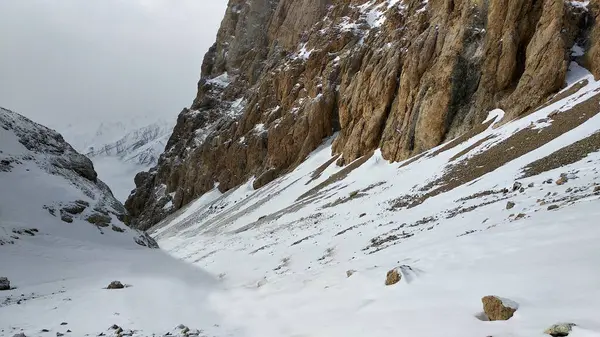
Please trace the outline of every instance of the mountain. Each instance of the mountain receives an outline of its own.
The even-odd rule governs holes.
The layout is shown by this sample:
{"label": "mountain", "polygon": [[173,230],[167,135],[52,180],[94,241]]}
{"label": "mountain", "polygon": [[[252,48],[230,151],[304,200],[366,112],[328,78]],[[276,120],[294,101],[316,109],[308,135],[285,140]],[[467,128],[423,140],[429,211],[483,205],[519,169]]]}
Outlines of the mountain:
{"label": "mountain", "polygon": [[[86,142],[84,154],[92,160],[96,169],[113,189],[116,197],[124,202],[135,187],[133,178],[138,172],[147,170],[156,165],[159,157],[164,150],[173,128],[173,123],[166,121],[160,120],[142,127],[138,127],[128,131],[121,130],[118,125],[114,128],[108,128],[103,123],[96,134],[101,136]],[[118,135],[117,140],[107,142],[108,139],[113,139]]]}
{"label": "mountain", "polygon": [[[550,336],[543,333],[554,324],[573,323],[559,336],[600,336],[600,321],[597,316],[600,293],[599,207],[600,203],[600,82],[574,62],[569,69],[565,88],[528,115],[513,119],[506,111],[495,109],[469,132],[399,163],[388,161],[379,149],[341,167],[335,164],[342,157],[333,150],[339,133],[329,138],[294,169],[257,190],[255,179],[222,193],[216,183],[210,191],[165,218],[149,230],[161,247],[176,257],[218,276],[225,290],[211,297],[211,303],[227,325],[237,327],[237,336],[389,336],[395,334],[410,336]],[[494,311],[484,307],[489,297],[511,308],[510,319],[495,321]]]}
{"label": "mountain", "polygon": [[127,133],[117,141],[101,145],[89,145],[84,155],[93,158],[103,156],[108,156],[117,157],[126,162],[130,162],[142,166],[149,166],[156,165],[158,158],[163,151],[167,141],[171,133],[173,126],[170,122],[160,121],[134,130]]}
{"label": "mountain", "polygon": [[[216,280],[206,272],[173,259],[158,249],[155,241],[145,233],[129,227],[123,222],[127,216],[123,205],[114,198],[109,188],[99,179],[90,159],[74,150],[58,133],[7,109],[0,109],[0,336],[82,336],[93,335],[122,336],[126,335],[145,336],[192,336],[201,325],[208,333],[219,320],[205,305],[208,294],[216,289]],[[106,287],[114,280],[121,281],[125,288],[112,290]],[[190,328],[177,326],[185,322]],[[124,328],[112,328],[116,324]]]}
{"label": "mountain", "polygon": [[0,244],[5,245],[19,244],[24,236],[42,236],[68,238],[88,238],[101,242],[125,242],[147,246],[155,246],[154,241],[144,233],[129,228],[124,224],[127,214],[122,204],[114,198],[108,186],[99,179],[91,161],[86,157],[78,153],[65,141],[61,135],[10,110],[0,109],[1,142],[0,151],[0,184],[4,191],[0,195]]}
{"label": "mountain", "polygon": [[497,108],[505,110],[507,120],[527,116],[564,87],[570,63],[574,60],[599,76],[600,56],[596,38],[600,32],[597,24],[598,7],[595,2],[549,0],[460,2],[456,1],[389,0],[381,1],[270,0],[252,1],[230,0],[215,43],[205,56],[197,95],[191,107],[182,112],[157,166],[135,177],[136,188],[125,204],[136,227],[148,228],[217,186],[222,193],[239,186],[256,176],[254,187],[258,188],[298,166],[327,139],[336,134],[330,151],[338,157],[336,164],[342,167],[380,148],[383,159],[396,162],[417,156],[445,142],[477,129],[490,111]]}

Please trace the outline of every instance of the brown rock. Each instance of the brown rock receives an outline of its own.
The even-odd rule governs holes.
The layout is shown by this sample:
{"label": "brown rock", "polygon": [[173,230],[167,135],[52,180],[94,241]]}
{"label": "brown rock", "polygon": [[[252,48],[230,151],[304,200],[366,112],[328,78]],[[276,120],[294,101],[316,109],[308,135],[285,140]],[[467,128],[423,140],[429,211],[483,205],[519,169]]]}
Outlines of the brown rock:
{"label": "brown rock", "polygon": [[565,176],[561,176],[560,178],[555,181],[556,185],[561,185],[565,184],[568,180],[569,179]]}
{"label": "brown rock", "polygon": [[484,311],[489,320],[493,321],[500,320],[506,320],[510,319],[518,308],[517,304],[509,300],[503,299],[496,296],[484,296],[482,300]]}
{"label": "brown rock", "polygon": [[400,281],[402,276],[401,275],[399,271],[399,268],[396,268],[389,271],[388,272],[386,276],[385,284],[386,286],[393,285],[399,282]]}

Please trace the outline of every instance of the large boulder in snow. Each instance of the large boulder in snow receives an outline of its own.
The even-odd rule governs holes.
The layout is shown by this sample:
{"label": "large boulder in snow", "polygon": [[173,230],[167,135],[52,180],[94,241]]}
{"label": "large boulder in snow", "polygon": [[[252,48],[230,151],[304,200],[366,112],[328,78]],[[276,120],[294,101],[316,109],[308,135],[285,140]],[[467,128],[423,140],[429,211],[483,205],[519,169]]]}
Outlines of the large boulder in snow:
{"label": "large boulder in snow", "polygon": [[5,277],[0,277],[0,291],[6,290],[10,290],[10,281]]}
{"label": "large boulder in snow", "polygon": [[484,296],[482,300],[484,311],[486,315],[490,321],[502,320],[506,320],[510,319],[518,308],[518,304],[516,302],[503,298],[496,296]]}

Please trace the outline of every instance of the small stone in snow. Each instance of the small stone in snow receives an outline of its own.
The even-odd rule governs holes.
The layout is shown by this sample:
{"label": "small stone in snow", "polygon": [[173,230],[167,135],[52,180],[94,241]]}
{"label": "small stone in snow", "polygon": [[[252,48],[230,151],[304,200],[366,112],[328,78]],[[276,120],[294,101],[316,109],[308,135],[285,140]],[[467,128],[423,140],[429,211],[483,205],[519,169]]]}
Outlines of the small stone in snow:
{"label": "small stone in snow", "polygon": [[179,324],[177,327],[177,329],[182,329],[186,328],[186,326],[182,324]]}
{"label": "small stone in snow", "polygon": [[522,183],[521,183],[517,181],[518,182],[514,182],[512,190],[513,190],[513,192],[521,189],[522,187]]}
{"label": "small stone in snow", "polygon": [[568,336],[571,331],[573,326],[577,325],[573,323],[558,323],[560,324],[555,324],[543,332],[554,337],[561,337]]}
{"label": "small stone in snow", "polygon": [[363,213],[359,215],[359,218],[361,218],[367,215],[365,214],[367,213]]}
{"label": "small stone in snow", "polygon": [[69,324],[66,322],[61,322],[63,323],[59,324],[63,326]]}
{"label": "small stone in snow", "polygon": [[42,329],[41,332],[49,332],[49,330],[47,329]]}
{"label": "small stone in snow", "polygon": [[551,205],[547,207],[547,210],[552,210],[557,209],[560,207],[557,205]]}
{"label": "small stone in snow", "polygon": [[565,175],[567,174],[561,174],[561,177],[557,180],[556,181],[556,185],[561,185],[565,184],[568,180],[567,176]]}
{"label": "small stone in snow", "polygon": [[515,203],[511,201],[508,201],[506,207],[507,211],[508,209],[512,209],[515,205]]}
{"label": "small stone in snow", "polygon": [[19,333],[14,335],[12,336],[14,337],[28,337],[23,333]]}
{"label": "small stone in snow", "polygon": [[347,277],[349,277],[353,275],[356,271],[354,270],[347,270],[346,273]]}
{"label": "small stone in snow", "polygon": [[0,277],[0,291],[5,290],[10,290],[10,281],[5,277]]}
{"label": "small stone in snow", "polygon": [[64,336],[64,334],[59,332],[57,332],[56,335],[58,337]]}
{"label": "small stone in snow", "polygon": [[395,268],[387,272],[385,283],[386,286],[392,285],[398,283],[401,279],[401,275],[398,270],[398,268]]}
{"label": "small stone in snow", "polygon": [[119,281],[112,281],[107,287],[107,289],[123,289],[124,287],[124,285]]}

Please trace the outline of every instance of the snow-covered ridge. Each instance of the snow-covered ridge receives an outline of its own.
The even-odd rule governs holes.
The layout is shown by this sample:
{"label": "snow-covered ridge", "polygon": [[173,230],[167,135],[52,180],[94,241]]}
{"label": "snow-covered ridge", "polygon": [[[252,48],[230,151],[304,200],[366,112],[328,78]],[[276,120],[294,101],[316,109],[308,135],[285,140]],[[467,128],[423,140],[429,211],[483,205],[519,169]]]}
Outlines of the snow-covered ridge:
{"label": "snow-covered ridge", "polygon": [[76,151],[56,132],[34,122],[14,112],[0,108],[0,185],[2,189],[0,196],[0,244],[7,245],[20,244],[23,235],[27,236],[32,232],[44,236],[67,238],[76,240],[105,242],[111,245],[115,242],[135,246],[135,243],[147,246],[154,246],[154,242],[143,233],[129,228],[123,223],[126,215],[123,205],[114,198],[108,186],[100,180],[90,160]]}
{"label": "snow-covered ridge", "polygon": [[174,124],[166,121],[160,121],[155,123],[129,131],[116,141],[104,144],[90,145],[86,149],[85,154],[92,159],[96,157],[105,156],[117,157],[126,162],[134,163],[143,166],[152,166],[156,164],[160,155],[164,150],[173,128]]}

